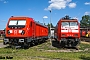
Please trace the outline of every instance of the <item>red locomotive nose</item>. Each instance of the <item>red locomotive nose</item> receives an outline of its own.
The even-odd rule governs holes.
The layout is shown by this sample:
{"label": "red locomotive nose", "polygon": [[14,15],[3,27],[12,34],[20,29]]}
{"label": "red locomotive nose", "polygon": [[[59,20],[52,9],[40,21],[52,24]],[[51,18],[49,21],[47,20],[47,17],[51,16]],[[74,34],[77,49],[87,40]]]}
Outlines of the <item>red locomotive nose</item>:
{"label": "red locomotive nose", "polygon": [[26,46],[30,46],[30,44],[35,44],[41,42],[39,41],[43,41],[44,42],[47,38],[48,40],[48,27],[44,25],[40,24],[42,23],[36,22],[33,18],[27,17],[11,17],[8,22],[6,28],[6,36],[3,42],[5,43],[3,44],[7,44],[8,43],[10,45],[15,45]]}
{"label": "red locomotive nose", "polygon": [[[80,34],[80,26],[77,19],[69,19],[68,15],[67,17],[66,15],[65,17],[59,20],[55,28],[55,34],[56,32],[55,36],[55,40],[56,38],[58,42],[59,41],[61,44],[59,45],[70,46],[77,46],[78,42],[79,44]],[[70,44],[70,42],[71,42],[71,43]],[[76,43],[75,44],[75,42],[76,42]]]}

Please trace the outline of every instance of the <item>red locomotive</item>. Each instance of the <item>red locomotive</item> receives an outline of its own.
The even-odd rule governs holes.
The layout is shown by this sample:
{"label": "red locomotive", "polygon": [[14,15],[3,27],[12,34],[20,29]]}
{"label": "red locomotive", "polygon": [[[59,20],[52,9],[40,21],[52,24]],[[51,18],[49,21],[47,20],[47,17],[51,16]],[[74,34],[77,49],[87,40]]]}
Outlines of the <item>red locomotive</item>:
{"label": "red locomotive", "polygon": [[80,33],[81,37],[85,37],[87,33],[87,30],[85,28],[81,28],[80,26]]}
{"label": "red locomotive", "polygon": [[70,19],[69,16],[65,16],[65,17],[59,20],[55,28],[55,39],[59,42],[62,47],[76,47],[77,45],[80,41],[79,38],[80,40],[80,25],[77,19]]}
{"label": "red locomotive", "polygon": [[80,27],[80,31],[81,37],[90,37],[90,27],[86,26],[87,27]]}
{"label": "red locomotive", "polygon": [[6,35],[4,39],[4,43],[3,41],[4,44],[14,45],[29,46],[31,45],[29,44],[36,43],[37,43],[41,41],[45,41],[48,37],[48,27],[40,23],[35,21],[33,18],[27,17],[16,17],[12,16],[12,18],[11,16],[8,22],[6,27],[5,34]]}

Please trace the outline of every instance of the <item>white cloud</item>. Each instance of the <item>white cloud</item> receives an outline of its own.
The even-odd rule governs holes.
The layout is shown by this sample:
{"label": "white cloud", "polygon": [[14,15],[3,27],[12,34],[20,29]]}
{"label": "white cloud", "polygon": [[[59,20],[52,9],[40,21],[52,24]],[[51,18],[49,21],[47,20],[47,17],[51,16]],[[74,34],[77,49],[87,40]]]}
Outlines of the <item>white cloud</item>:
{"label": "white cloud", "polygon": [[4,3],[8,3],[8,1],[4,0],[0,0],[0,1]]}
{"label": "white cloud", "polygon": [[70,3],[68,6],[71,8],[75,8],[76,7],[76,3]]}
{"label": "white cloud", "polygon": [[4,1],[3,3],[8,3],[8,1]]}
{"label": "white cloud", "polygon": [[85,12],[84,15],[90,15],[90,12]]}
{"label": "white cloud", "polygon": [[90,5],[90,2],[86,2],[83,4],[87,5]]}
{"label": "white cloud", "polygon": [[[71,8],[76,7],[76,4],[75,3],[71,3],[72,0],[51,0],[49,1],[50,5],[46,8],[44,10],[58,9],[59,10],[59,9],[65,9],[69,4]],[[72,4],[73,6],[71,6]],[[71,4],[70,3],[71,3]]]}
{"label": "white cloud", "polygon": [[46,16],[42,17],[45,18],[49,18]]}

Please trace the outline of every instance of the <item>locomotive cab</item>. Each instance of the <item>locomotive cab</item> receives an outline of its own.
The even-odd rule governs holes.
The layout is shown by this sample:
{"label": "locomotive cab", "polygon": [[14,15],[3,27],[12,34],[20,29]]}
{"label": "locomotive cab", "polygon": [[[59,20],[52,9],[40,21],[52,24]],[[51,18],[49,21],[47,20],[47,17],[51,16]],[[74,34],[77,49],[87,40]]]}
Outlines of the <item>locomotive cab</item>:
{"label": "locomotive cab", "polygon": [[65,17],[59,20],[55,28],[55,39],[59,42],[61,46],[66,47],[64,46],[69,47],[75,47],[79,44],[80,40],[80,26],[77,19],[70,19],[69,16],[65,16]]}
{"label": "locomotive cab", "polygon": [[2,43],[6,44],[17,45],[23,45],[23,44],[28,42],[29,41],[30,43],[31,40],[29,38],[32,34],[31,35],[32,29],[29,28],[33,28],[31,26],[31,22],[33,22],[33,19],[28,17],[11,17],[8,22],[7,24],[5,33],[6,35],[3,41],[5,41]]}
{"label": "locomotive cab", "polygon": [[73,22],[73,20],[67,21],[68,20],[64,20],[62,21],[61,19],[61,42],[65,42],[61,44],[63,45],[64,44],[67,46],[74,46],[75,44],[75,47],[78,43],[80,38],[80,31],[78,22],[74,20]]}
{"label": "locomotive cab", "polygon": [[4,44],[9,44],[10,46],[14,45],[15,46],[20,46],[25,47],[23,46],[28,46],[28,47],[33,44],[33,45],[37,44],[42,41],[43,43],[47,38],[48,40],[48,30],[47,26],[40,24],[42,23],[36,22],[33,18],[27,17],[11,17],[8,21],[5,32],[5,36],[6,35],[3,41]]}

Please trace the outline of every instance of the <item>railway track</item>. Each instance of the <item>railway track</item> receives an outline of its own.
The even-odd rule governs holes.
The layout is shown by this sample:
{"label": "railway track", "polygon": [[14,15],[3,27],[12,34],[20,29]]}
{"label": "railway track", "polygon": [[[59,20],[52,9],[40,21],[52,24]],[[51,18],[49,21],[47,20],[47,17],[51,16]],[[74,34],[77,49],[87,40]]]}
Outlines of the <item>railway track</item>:
{"label": "railway track", "polygon": [[90,42],[90,38],[82,37],[80,39],[81,41]]}
{"label": "railway track", "polygon": [[[90,38],[82,37],[80,39],[81,41],[90,42]],[[2,40],[4,39],[0,37],[0,40]]]}

